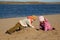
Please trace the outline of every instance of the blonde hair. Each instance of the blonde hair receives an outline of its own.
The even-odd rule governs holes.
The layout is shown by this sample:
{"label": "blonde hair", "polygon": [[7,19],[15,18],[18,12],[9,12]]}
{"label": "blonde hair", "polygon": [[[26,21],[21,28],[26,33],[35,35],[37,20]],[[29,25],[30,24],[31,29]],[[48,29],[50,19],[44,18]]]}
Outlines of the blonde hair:
{"label": "blonde hair", "polygon": [[36,15],[32,15],[33,20],[36,20],[37,18],[37,16]]}
{"label": "blonde hair", "polygon": [[44,21],[44,16],[39,16],[39,21]]}

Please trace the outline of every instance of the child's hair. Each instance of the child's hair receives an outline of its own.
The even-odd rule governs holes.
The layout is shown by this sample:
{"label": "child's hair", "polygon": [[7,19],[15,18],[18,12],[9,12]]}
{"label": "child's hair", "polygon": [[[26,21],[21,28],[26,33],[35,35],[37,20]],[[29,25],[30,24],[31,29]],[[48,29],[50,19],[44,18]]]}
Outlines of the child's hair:
{"label": "child's hair", "polygon": [[37,18],[37,16],[36,15],[32,15],[32,17],[35,21]]}
{"label": "child's hair", "polygon": [[38,19],[37,18],[37,16],[35,15],[31,15],[33,16],[28,16],[26,17],[34,20]]}
{"label": "child's hair", "polygon": [[39,21],[44,21],[44,16],[39,16]]}

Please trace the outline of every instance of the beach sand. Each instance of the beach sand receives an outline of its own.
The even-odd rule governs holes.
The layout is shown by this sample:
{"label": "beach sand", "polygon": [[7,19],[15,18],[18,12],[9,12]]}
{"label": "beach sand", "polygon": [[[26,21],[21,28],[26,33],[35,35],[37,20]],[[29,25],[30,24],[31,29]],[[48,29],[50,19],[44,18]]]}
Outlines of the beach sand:
{"label": "beach sand", "polygon": [[[60,40],[60,14],[55,14],[53,15],[42,15],[44,16],[48,19],[52,26],[53,28],[54,26],[55,30],[48,31],[44,31],[40,29],[39,31],[36,30],[32,28],[26,28],[17,32],[15,32],[10,35],[5,33],[6,31],[12,27],[20,20],[26,18],[24,17],[11,18],[6,18],[0,19],[0,40]],[[36,27],[40,26],[39,25],[39,23],[38,19],[32,24]]]}

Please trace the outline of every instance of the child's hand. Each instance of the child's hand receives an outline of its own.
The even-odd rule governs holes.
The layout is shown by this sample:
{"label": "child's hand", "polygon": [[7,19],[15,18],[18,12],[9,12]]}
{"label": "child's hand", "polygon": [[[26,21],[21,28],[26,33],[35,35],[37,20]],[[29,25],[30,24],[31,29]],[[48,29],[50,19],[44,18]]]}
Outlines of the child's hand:
{"label": "child's hand", "polygon": [[38,31],[40,29],[35,29]]}

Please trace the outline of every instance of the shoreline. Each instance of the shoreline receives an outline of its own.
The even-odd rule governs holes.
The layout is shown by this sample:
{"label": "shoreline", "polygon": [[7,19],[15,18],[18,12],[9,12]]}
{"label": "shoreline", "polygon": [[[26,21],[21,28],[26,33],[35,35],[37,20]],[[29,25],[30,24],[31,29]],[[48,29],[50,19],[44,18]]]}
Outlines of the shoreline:
{"label": "shoreline", "polygon": [[[4,19],[13,18],[22,18],[23,17],[23,18],[27,16],[19,16],[20,17],[16,16],[18,17],[0,17],[0,19]],[[60,15],[60,13],[56,14],[58,13],[54,14],[48,14],[44,15],[46,14],[42,15],[42,16],[44,16],[49,15],[49,16],[52,15]],[[41,15],[35,15],[37,16],[41,16]],[[28,16],[30,16],[29,14]]]}

